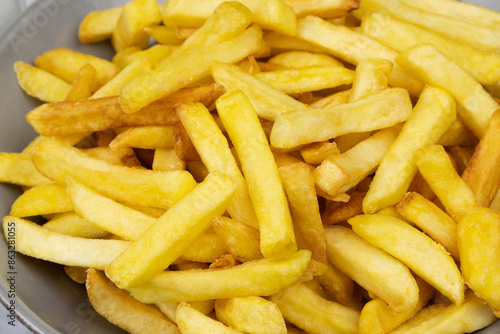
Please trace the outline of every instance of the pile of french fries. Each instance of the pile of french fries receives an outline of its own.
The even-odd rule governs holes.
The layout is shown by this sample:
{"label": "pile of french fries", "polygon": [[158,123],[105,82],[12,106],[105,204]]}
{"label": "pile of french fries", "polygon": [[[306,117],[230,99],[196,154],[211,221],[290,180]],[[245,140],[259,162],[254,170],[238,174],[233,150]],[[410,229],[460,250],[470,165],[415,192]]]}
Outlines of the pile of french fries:
{"label": "pile of french fries", "polygon": [[[152,0],[133,0],[121,7],[89,13],[80,24],[79,38],[84,44],[110,40],[116,52],[112,61],[62,48],[50,50],[35,58],[33,66],[19,61],[14,65],[20,88],[45,103],[27,113],[26,119],[40,135],[20,153],[0,153],[0,181],[20,185],[25,191],[14,203],[2,226],[15,226],[15,250],[26,255],[61,264],[72,279],[85,285],[94,310],[130,333],[468,333],[491,325],[500,315],[500,110],[500,13],[452,0],[243,0],[239,1],[169,0],[164,5]],[[38,215],[47,220],[42,226],[29,220]]]}

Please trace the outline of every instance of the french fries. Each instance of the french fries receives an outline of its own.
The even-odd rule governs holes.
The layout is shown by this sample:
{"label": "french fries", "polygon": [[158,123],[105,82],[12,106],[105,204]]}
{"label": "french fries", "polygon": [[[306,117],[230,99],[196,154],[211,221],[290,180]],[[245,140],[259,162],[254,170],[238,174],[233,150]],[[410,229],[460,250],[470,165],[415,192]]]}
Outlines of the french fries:
{"label": "french fries", "polygon": [[274,0],[270,1],[170,0],[163,5],[154,0],[132,0],[120,7],[89,13],[79,25],[78,37],[83,44],[108,41],[116,52],[111,61],[61,47],[49,50],[34,59],[34,66],[18,61],[14,66],[20,88],[43,103],[27,113],[26,119],[39,136],[19,153],[0,153],[0,182],[17,184],[22,190],[2,224],[8,245],[28,256],[60,264],[71,280],[84,285],[94,309],[115,325],[131,333],[389,333],[470,332],[486,327],[500,317],[500,241],[499,195],[498,83],[500,79],[498,32],[499,14],[450,0],[436,2],[409,0]]}

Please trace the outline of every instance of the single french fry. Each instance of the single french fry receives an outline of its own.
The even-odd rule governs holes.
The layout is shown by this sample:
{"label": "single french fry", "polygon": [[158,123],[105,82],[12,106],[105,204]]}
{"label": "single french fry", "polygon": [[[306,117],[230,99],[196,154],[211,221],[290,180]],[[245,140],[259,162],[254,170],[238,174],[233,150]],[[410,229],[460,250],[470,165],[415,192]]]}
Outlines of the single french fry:
{"label": "single french fry", "polygon": [[[418,302],[418,286],[408,268],[399,261],[384,251],[370,244],[350,229],[342,226],[332,225],[325,228],[325,234],[327,245],[327,251],[328,257],[332,264],[350,277],[361,286],[386,302],[391,308],[397,312],[405,312],[411,310]],[[372,265],[377,262],[377,266]]]}
{"label": "single french fry", "polygon": [[82,152],[92,157],[98,158],[102,160],[106,161],[112,164],[129,167],[141,167],[141,164],[136,155],[134,150],[130,147],[126,147],[113,150],[108,146],[97,146],[87,149],[82,149]]}
{"label": "single french fry", "polygon": [[263,255],[271,260],[276,260],[288,257],[296,250],[296,245],[291,216],[286,197],[280,178],[279,173],[268,143],[258,119],[257,115],[248,98],[240,91],[224,94],[216,102],[217,110],[227,132],[238,154],[247,183],[250,195],[259,224],[261,249]]}
{"label": "single french fry", "polygon": [[293,8],[297,17],[304,17],[309,15],[313,15],[318,16],[325,19],[330,19],[347,16],[351,10],[357,9],[360,5],[360,0],[323,0],[312,3],[306,0],[285,0],[285,2]]}
{"label": "single french fry", "polygon": [[392,62],[386,59],[374,58],[362,59],[357,65],[355,72],[355,78],[349,96],[349,102],[353,102],[368,96],[379,92],[387,88],[390,74],[394,66]]}
{"label": "single french fry", "polygon": [[439,145],[431,145],[423,148],[416,151],[414,157],[415,162],[421,173],[452,218],[457,222],[461,220],[466,214],[474,209],[478,206],[474,193],[457,173],[443,147]]}
{"label": "single french fry", "polygon": [[144,32],[160,44],[176,46],[181,45],[184,41],[184,39],[180,39],[177,34],[177,30],[175,26],[156,25],[151,26],[147,26],[143,28]]}
{"label": "single french fry", "polygon": [[228,142],[212,116],[206,108],[201,104],[182,104],[177,106],[176,111],[190,139],[205,165],[209,171],[220,170],[229,175],[237,185],[236,191],[227,209],[229,214],[235,219],[257,228],[259,225],[248,190],[247,184],[229,148]]}
{"label": "single french fry", "polygon": [[180,159],[184,161],[195,161],[201,159],[198,153],[196,148],[190,138],[189,135],[181,122],[179,122],[174,126],[173,133],[173,148],[175,152]]}
{"label": "single french fry", "polygon": [[115,7],[99,11],[93,11],[87,14],[84,19],[80,23],[78,33],[78,35],[80,42],[88,44],[95,43],[111,38],[112,33],[122,12],[122,7]]}
{"label": "single french fry", "polygon": [[100,272],[94,269],[88,269],[87,274],[86,287],[90,302],[96,311],[112,323],[131,333],[137,333],[147,328],[149,333],[162,333],[175,334],[180,333],[177,327],[171,322],[154,306],[141,303],[136,300],[126,291],[119,289],[104,275]]}
{"label": "single french fry", "polygon": [[456,107],[457,113],[457,119],[454,121],[452,123],[448,129],[439,140],[437,144],[447,147],[459,145],[471,145],[476,146],[478,140],[476,136],[472,132],[463,122],[460,117],[461,112],[458,110],[461,108],[458,104]]}
{"label": "single french fry", "polygon": [[326,262],[326,247],[323,228],[315,187],[314,179],[309,165],[302,163],[279,167],[279,171],[281,178],[290,206],[294,227],[299,233],[305,245],[312,253],[312,259],[321,262]]}
{"label": "single french fry", "polygon": [[406,194],[402,200],[398,203],[397,208],[398,212],[408,220],[414,223],[421,230],[443,246],[456,260],[460,260],[457,241],[457,223],[436,205],[418,193],[411,192]]}
{"label": "single french fry", "polygon": [[12,205],[10,215],[20,217],[26,217],[56,213],[73,211],[73,206],[66,192],[66,187],[56,184],[47,184],[34,187],[27,190],[20,196],[16,200]]}
{"label": "single french fry", "polygon": [[152,166],[152,169],[160,171],[161,170],[165,171],[172,170],[186,170],[186,162],[180,159],[173,148],[167,148],[165,149],[156,149],[155,151],[154,158]]}
{"label": "single french fry", "polygon": [[26,255],[53,262],[65,265],[96,268],[94,269],[104,270],[112,260],[129,246],[129,241],[115,240],[91,239],[70,236],[55,232],[24,219],[11,216],[7,216],[3,218],[3,225],[5,236],[10,232],[15,231],[15,237],[7,241],[15,246],[16,251]]}
{"label": "single french fry", "polygon": [[127,147],[149,149],[164,149],[173,148],[174,126],[170,126],[150,126],[134,127],[126,129],[125,131],[117,135],[109,145],[110,148],[114,150]]}
{"label": "single french fry", "polygon": [[71,85],[65,81],[45,70],[32,66],[21,61],[17,61],[14,65],[14,69],[16,73],[18,84],[25,93],[31,96],[35,97],[44,102],[56,102],[65,100],[71,89]]}
{"label": "single french fry", "polygon": [[324,273],[318,276],[318,280],[321,286],[333,296],[340,304],[348,306],[351,299],[353,295],[354,285],[353,280],[337,268],[332,265],[330,261],[327,261],[324,263],[326,267]]}
{"label": "single french fry", "polygon": [[85,284],[87,275],[86,271],[90,268],[71,266],[64,266],[64,270],[67,275],[74,281],[77,283],[81,284]]}
{"label": "single french fry", "polygon": [[[412,108],[409,96],[407,91],[399,88],[391,88],[352,103],[344,104],[322,109],[300,110],[285,113],[277,117],[271,132],[271,143],[273,147],[288,150],[310,143],[330,139],[347,133],[369,131],[390,127],[405,120],[410,116]],[[392,108],[387,108],[388,103]]]}
{"label": "single french fry", "polygon": [[409,70],[422,81],[440,88],[450,93],[450,94],[462,108],[457,109],[463,121],[472,131],[480,139],[485,131],[489,121],[494,111],[500,108],[499,104],[484,89],[471,75],[445,56],[434,46],[427,44],[419,44],[409,49],[397,57],[396,61],[403,67]]}
{"label": "single french fry", "polygon": [[411,115],[405,123],[398,136],[380,163],[366,196],[363,201],[363,212],[368,213],[374,213],[381,209],[398,203],[407,191],[412,180],[417,171],[417,167],[412,160],[413,153],[421,147],[428,145],[435,144],[451,124],[456,117],[454,100],[447,92],[427,85],[422,92],[418,101]]}
{"label": "single french fry", "polygon": [[488,208],[478,208],[469,213],[459,222],[457,227],[458,239],[458,245],[460,253],[461,268],[466,284],[479,296],[486,301],[493,311],[496,316],[500,316],[500,297],[498,291],[500,291],[500,269],[498,264],[500,260],[500,217],[492,210]]}
{"label": "single french fry", "polygon": [[97,73],[94,67],[90,64],[85,64],[79,71],[65,100],[68,101],[76,101],[83,100],[88,98],[92,95],[92,91]]}
{"label": "single french fry", "polygon": [[236,297],[259,296],[266,296],[271,295],[294,283],[304,274],[310,261],[311,253],[307,250],[299,250],[286,259],[274,261],[270,261],[266,259],[253,260],[230,268],[213,270],[209,269],[204,270],[168,271],[157,274],[154,278],[138,286],[128,289],[135,298],[146,303],[162,301],[189,301],[213,299]]}
{"label": "single french fry", "polygon": [[149,64],[153,68],[157,67],[161,61],[171,54],[178,47],[165,45],[157,44],[152,46],[147,49],[143,50],[137,47],[129,47],[122,51],[118,52],[113,56],[112,61],[115,64],[122,70],[132,63],[137,61]]}
{"label": "single french fry", "polygon": [[365,196],[367,192],[359,191],[355,191],[350,194],[350,198],[347,203],[335,202],[329,204],[322,213],[322,221],[324,225],[330,225],[345,222],[350,218],[363,213],[362,207],[362,203]]}
{"label": "single french fry", "polygon": [[277,304],[284,318],[288,321],[312,334],[329,333],[358,333],[359,312],[358,311],[337,303],[325,299],[311,290],[303,283],[297,283],[282,290],[276,294],[271,296],[271,301]]}
{"label": "single french fry", "polygon": [[330,156],[335,155],[339,155],[340,153],[336,143],[328,141],[320,142],[310,144],[303,147],[300,150],[301,155],[305,162],[312,165],[318,165],[323,161]]}
{"label": "single french fry", "polygon": [[242,334],[243,332],[233,329],[210,317],[205,315],[191,306],[189,303],[184,302],[180,302],[177,307],[176,312],[176,321],[179,328],[182,333],[192,333],[192,334],[204,332],[209,332],[225,334]]}
{"label": "single french fry", "polygon": [[401,261],[420,277],[425,280],[453,302],[458,305],[462,304],[464,300],[464,292],[465,288],[462,276],[454,260],[444,249],[444,248],[429,237],[400,219],[391,216],[377,214],[373,215],[360,215],[347,220],[355,232],[373,245],[382,249]]}
{"label": "single french fry", "polygon": [[300,68],[310,66],[336,66],[343,67],[342,63],[334,58],[330,56],[324,54],[316,53],[305,51],[290,51],[281,53],[271,58],[267,62],[267,64],[277,65],[281,68]]}
{"label": "single french fry", "polygon": [[71,236],[75,237],[88,238],[102,238],[110,234],[109,232],[103,229],[102,229],[78,216],[75,212],[65,212],[67,213],[54,214],[52,218],[42,225],[42,227],[52,231]]}
{"label": "single french fry", "polygon": [[12,153],[0,152],[0,182],[13,184],[30,187],[52,183],[52,181],[41,174],[35,167],[32,161],[29,153]]}
{"label": "single french fry", "polygon": [[228,217],[220,216],[214,218],[213,223],[213,227],[215,231],[219,236],[228,252],[241,262],[245,262],[262,258],[263,256],[260,250],[260,235],[258,229],[252,227],[239,221]]}
{"label": "single french fry", "polygon": [[236,297],[224,299],[217,299],[215,302],[215,312],[218,320],[230,327],[245,333],[268,333],[285,334],[287,333],[284,319],[277,305],[261,297],[255,296],[247,297]]}

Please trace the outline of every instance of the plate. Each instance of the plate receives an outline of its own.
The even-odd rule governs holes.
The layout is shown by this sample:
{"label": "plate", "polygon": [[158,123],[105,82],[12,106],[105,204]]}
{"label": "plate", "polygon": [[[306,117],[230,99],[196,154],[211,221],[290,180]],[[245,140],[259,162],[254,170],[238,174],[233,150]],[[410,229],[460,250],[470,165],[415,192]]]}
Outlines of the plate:
{"label": "plate", "polygon": [[[31,64],[36,56],[48,50],[58,47],[65,47],[78,51],[92,54],[108,59],[112,57],[113,51],[108,42],[92,45],[84,45],[78,42],[77,35],[78,24],[88,12],[124,4],[126,0],[101,1],[95,0],[40,0],[34,4],[0,36],[0,76],[2,80],[0,84],[0,152],[19,152],[37,135],[25,120],[25,114],[39,104],[39,101],[24,94],[18,86],[12,64],[18,59]],[[11,301],[15,302],[16,325],[20,326],[19,321],[35,333],[125,333],[95,312],[89,302],[84,287],[68,278],[61,266],[17,254],[11,270],[8,266],[7,246],[3,234],[0,238],[0,301],[7,307]],[[0,213],[2,217],[9,213],[11,204],[22,193],[18,187],[0,184]],[[477,333],[486,334],[500,333],[500,321],[492,326]],[[2,325],[11,320],[2,318],[0,322]],[[15,296],[9,296],[13,292]]]}

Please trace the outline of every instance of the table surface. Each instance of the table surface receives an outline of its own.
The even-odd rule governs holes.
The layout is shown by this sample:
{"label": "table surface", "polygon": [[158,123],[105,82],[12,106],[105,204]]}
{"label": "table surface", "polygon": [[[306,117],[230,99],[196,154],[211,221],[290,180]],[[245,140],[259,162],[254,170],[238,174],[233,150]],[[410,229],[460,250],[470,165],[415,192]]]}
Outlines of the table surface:
{"label": "table surface", "polygon": [[[22,11],[37,0],[33,0],[2,0],[2,10],[0,13],[0,32],[4,30],[8,26],[20,15]],[[4,307],[0,306],[0,333],[19,334],[28,334],[33,333],[25,327],[18,321],[15,322],[16,326],[9,325],[7,321],[8,312]],[[496,0],[467,0],[463,2],[471,2],[482,6],[491,8],[496,10],[500,10],[500,3],[497,3]],[[5,5],[4,1],[8,4]]]}

